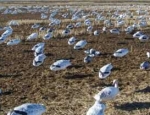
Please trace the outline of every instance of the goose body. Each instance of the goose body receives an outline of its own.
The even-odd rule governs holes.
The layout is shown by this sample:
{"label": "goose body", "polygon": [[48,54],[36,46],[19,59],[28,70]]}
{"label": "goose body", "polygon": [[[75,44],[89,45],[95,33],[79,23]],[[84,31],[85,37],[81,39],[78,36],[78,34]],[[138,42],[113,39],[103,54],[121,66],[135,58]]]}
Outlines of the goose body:
{"label": "goose body", "polygon": [[145,35],[141,35],[139,38],[139,39],[141,42],[145,42],[145,41],[149,40],[149,36]]}
{"label": "goose body", "polygon": [[104,115],[104,112],[106,108],[106,105],[98,101],[95,101],[94,105],[90,108],[89,109],[86,114],[87,115]]}
{"label": "goose body", "polygon": [[26,104],[23,104],[19,106],[14,108],[12,111],[8,112],[8,114],[6,115],[41,115],[46,111],[46,107],[42,104],[28,103],[24,103]]}
{"label": "goose body", "polygon": [[13,31],[13,28],[12,30],[11,26],[7,27],[5,27],[3,28],[7,30],[0,36],[4,37],[3,36],[7,37],[11,35]]}
{"label": "goose body", "polygon": [[34,54],[35,57],[41,54],[43,54],[44,48],[43,46],[40,46],[36,48]]}
{"label": "goose body", "polygon": [[111,71],[113,67],[111,63],[106,65],[104,65],[101,69],[100,67],[99,73],[99,77],[100,79],[104,79],[110,75],[111,73]]}
{"label": "goose body", "polygon": [[37,38],[38,36],[38,34],[36,33],[32,33],[32,34],[28,36],[27,40],[33,40]]}
{"label": "goose body", "polygon": [[57,71],[66,69],[67,67],[71,65],[71,64],[70,60],[66,60],[62,59],[63,60],[59,60],[53,63],[50,67],[51,70],[53,71]]}
{"label": "goose body", "polygon": [[12,40],[11,40],[8,42],[7,43],[8,46],[16,45],[20,43],[22,41],[19,39],[14,39]]}
{"label": "goose body", "polygon": [[150,58],[150,52],[146,52],[147,57]]}
{"label": "goose body", "polygon": [[95,37],[96,35],[97,37],[100,33],[100,31],[96,30],[94,32]]}
{"label": "goose body", "polygon": [[90,48],[92,49],[86,50],[83,52],[87,54],[91,57],[93,57],[101,55],[100,54],[100,52],[95,50],[96,49]]}
{"label": "goose body", "polygon": [[84,63],[90,63],[92,61],[92,57],[88,56],[87,55],[84,59]]}
{"label": "goose body", "polygon": [[119,49],[112,55],[115,57],[122,57],[126,55],[129,51],[128,49]]}
{"label": "goose body", "polygon": [[39,43],[33,46],[33,48],[31,50],[35,51],[38,47],[43,47],[44,49],[45,43],[41,43],[43,42]]}
{"label": "goose body", "polygon": [[72,45],[76,42],[76,38],[75,37],[71,37],[68,41],[69,46],[70,45]]}
{"label": "goose body", "polygon": [[87,41],[85,40],[81,40],[79,41],[75,44],[74,49],[78,50],[83,48],[83,46],[84,48],[87,43]]}
{"label": "goose body", "polygon": [[140,64],[140,69],[146,70],[150,68],[150,63],[148,61],[144,61],[144,62]]}
{"label": "goose body", "polygon": [[43,38],[44,40],[48,40],[52,38],[53,37],[52,33],[47,33]]}
{"label": "goose body", "polygon": [[33,62],[33,66],[40,66],[44,61],[46,57],[44,54],[40,54],[34,58]]}
{"label": "goose body", "polygon": [[107,87],[103,89],[97,94],[93,97],[98,101],[102,102],[105,101],[103,102],[114,99],[118,94],[119,93],[118,84],[117,80],[114,80],[113,83],[114,86]]}
{"label": "goose body", "polygon": [[70,34],[70,30],[68,29],[64,29],[66,30],[62,31],[62,34],[65,35],[65,36]]}
{"label": "goose body", "polygon": [[143,35],[145,35],[141,32],[140,31],[136,32],[134,35],[133,33],[133,38],[138,38]]}
{"label": "goose body", "polygon": [[8,25],[11,26],[18,26],[19,24],[17,21],[13,20],[11,21],[10,21]]}
{"label": "goose body", "polygon": [[112,29],[111,28],[110,33],[116,34],[120,34],[120,31],[117,29]]}

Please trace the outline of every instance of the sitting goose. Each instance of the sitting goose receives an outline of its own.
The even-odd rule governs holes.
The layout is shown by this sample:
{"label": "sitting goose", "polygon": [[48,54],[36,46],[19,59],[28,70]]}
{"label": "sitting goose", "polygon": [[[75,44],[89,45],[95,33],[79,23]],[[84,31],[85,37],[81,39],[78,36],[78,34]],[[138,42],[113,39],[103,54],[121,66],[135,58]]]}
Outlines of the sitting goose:
{"label": "sitting goose", "polygon": [[129,51],[128,49],[119,49],[116,51],[115,52],[113,55],[115,57],[122,57],[126,55]]}
{"label": "sitting goose", "polygon": [[38,33],[32,33],[32,34],[28,36],[27,40],[33,40],[37,38],[38,37]]}
{"label": "sitting goose", "polygon": [[85,40],[81,40],[79,41],[75,44],[74,49],[78,50],[83,48],[83,46],[84,48],[87,43],[87,41]]}
{"label": "sitting goose", "polygon": [[64,29],[66,30],[62,31],[62,35],[66,35],[65,36],[70,34],[71,30],[70,32],[70,29]]}
{"label": "sitting goose", "polygon": [[150,63],[148,61],[144,61],[144,62],[140,64],[140,69],[146,70],[150,68]]}
{"label": "sitting goose", "polygon": [[37,49],[35,48],[42,47],[44,48],[45,44],[46,43],[41,43],[43,42],[39,43],[33,46],[33,48],[31,50],[35,51]]}
{"label": "sitting goose", "polygon": [[8,46],[16,45],[20,43],[22,41],[19,39],[14,39],[12,40],[11,40],[8,42],[7,43]]}
{"label": "sitting goose", "polygon": [[144,35],[143,32],[140,31],[136,32],[134,35],[133,33],[133,38],[138,38],[143,35]]}
{"label": "sitting goose", "polygon": [[46,34],[45,34],[43,38],[44,40],[48,40],[52,38],[53,36],[53,34],[52,33],[48,33]]}
{"label": "sitting goose", "polygon": [[139,38],[139,39],[141,42],[145,42],[145,41],[149,40],[149,36],[145,35],[141,35]]}
{"label": "sitting goose", "polygon": [[1,36],[0,39],[0,44],[4,43],[7,38],[7,36]]}
{"label": "sitting goose", "polygon": [[43,54],[44,48],[43,46],[40,46],[36,48],[34,54],[35,57],[41,54]]}
{"label": "sitting goose", "polygon": [[112,29],[111,28],[110,33],[116,34],[120,34],[120,31],[117,29]]}
{"label": "sitting goose", "polygon": [[34,25],[33,24],[31,28],[35,29],[40,27],[40,24],[36,23]]}
{"label": "sitting goose", "polygon": [[90,48],[92,49],[86,50],[83,52],[87,54],[91,57],[93,57],[101,55],[100,54],[100,52],[95,50],[96,49]]}
{"label": "sitting goose", "polygon": [[76,42],[76,38],[75,37],[71,37],[68,41],[69,46],[70,45],[72,45]]}
{"label": "sitting goose", "polygon": [[23,104],[14,108],[14,109],[7,113],[7,115],[41,115],[46,111],[46,107],[42,104],[28,103],[24,103],[26,104]]}
{"label": "sitting goose", "polygon": [[46,29],[46,27],[40,27],[39,29],[40,33],[41,31],[45,31]]}
{"label": "sitting goose", "polygon": [[150,58],[150,52],[146,52],[147,57]]}
{"label": "sitting goose", "polygon": [[110,86],[103,89],[97,94],[93,97],[98,101],[103,102],[104,101],[105,103],[105,101],[114,99],[118,94],[119,93],[118,82],[117,80],[113,80],[113,85],[115,86]]}
{"label": "sitting goose", "polygon": [[81,22],[77,22],[75,25],[75,27],[80,27],[81,26]]}
{"label": "sitting goose", "polygon": [[101,69],[100,67],[99,73],[99,77],[100,79],[104,79],[110,75],[111,73],[111,71],[113,67],[111,63],[106,65],[104,65]]}
{"label": "sitting goose", "polygon": [[100,31],[99,30],[95,30],[94,32],[94,36],[98,36],[100,33]]}
{"label": "sitting goose", "polygon": [[93,26],[88,26],[87,28],[87,32],[92,32]]}
{"label": "sitting goose", "polygon": [[71,64],[70,60],[62,59],[60,60],[59,60],[53,63],[50,67],[51,70],[53,71],[57,71],[66,69],[67,67],[71,65]]}
{"label": "sitting goose", "polygon": [[33,62],[33,66],[40,66],[44,61],[46,57],[45,54],[40,54],[34,58]]}
{"label": "sitting goose", "polygon": [[90,108],[89,109],[86,114],[87,115],[104,115],[104,112],[106,108],[106,105],[105,104],[100,102],[96,100],[93,106]]}
{"label": "sitting goose", "polygon": [[92,57],[88,55],[88,57],[87,55],[84,59],[84,63],[90,63],[92,61]]}

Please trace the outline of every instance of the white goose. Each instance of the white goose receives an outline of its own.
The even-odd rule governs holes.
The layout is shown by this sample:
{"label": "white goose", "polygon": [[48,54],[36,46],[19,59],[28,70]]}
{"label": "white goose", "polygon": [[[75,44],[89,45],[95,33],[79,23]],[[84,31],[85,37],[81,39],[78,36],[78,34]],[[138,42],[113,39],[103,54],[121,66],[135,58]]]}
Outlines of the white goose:
{"label": "white goose", "polygon": [[33,40],[37,38],[38,37],[38,33],[32,33],[32,34],[28,36],[27,40]]}
{"label": "white goose", "polygon": [[7,37],[11,35],[13,31],[13,28],[12,30],[11,26],[7,27],[4,27],[4,31],[6,28],[6,31],[0,36],[4,37],[3,36]]}
{"label": "white goose", "polygon": [[87,43],[87,41],[85,40],[81,40],[79,41],[75,44],[74,49],[78,50],[83,48],[83,46],[84,48]]}
{"label": "white goose", "polygon": [[100,79],[104,79],[110,75],[111,73],[111,71],[113,67],[111,63],[109,64],[104,65],[101,69],[100,67],[99,73],[99,77]]}
{"label": "white goose", "polygon": [[1,36],[0,39],[0,44],[4,43],[7,38],[7,36]]}
{"label": "white goose", "polygon": [[111,28],[110,33],[116,34],[120,34],[120,31],[117,29],[112,29]]}
{"label": "white goose", "polygon": [[100,31],[96,30],[94,32],[95,37],[96,35],[97,37],[100,33]]}
{"label": "white goose", "polygon": [[133,33],[133,38],[138,38],[143,35],[144,35],[143,32],[140,31],[136,32],[134,35]]}
{"label": "white goose", "polygon": [[40,54],[34,58],[33,62],[33,66],[40,66],[44,61],[46,57],[45,54]]}
{"label": "white goose", "polygon": [[40,46],[36,48],[34,54],[35,57],[41,54],[43,54],[44,48],[45,47]]}
{"label": "white goose", "polygon": [[140,69],[145,70],[146,70],[150,68],[150,63],[148,61],[144,61],[144,62],[140,64]]}
{"label": "white goose", "polygon": [[149,40],[149,36],[145,35],[141,35],[139,38],[140,41],[143,42],[148,41]]}
{"label": "white goose", "polygon": [[66,69],[67,67],[71,65],[71,64],[70,60],[62,59],[63,60],[59,60],[53,63],[50,67],[51,70],[53,71],[57,71]]}
{"label": "white goose", "polygon": [[103,102],[114,99],[118,94],[119,93],[118,82],[117,80],[113,80],[113,85],[115,86],[110,86],[103,89],[97,94],[93,97],[98,101],[102,102],[105,101]]}
{"label": "white goose", "polygon": [[33,46],[31,50],[35,51],[38,47],[44,47],[45,45],[45,43],[41,43],[43,42],[39,43]]}
{"label": "white goose", "polygon": [[90,108],[89,109],[86,114],[87,115],[104,115],[104,112],[106,108],[106,105],[105,104],[100,102],[96,100],[93,106]]}
{"label": "white goose", "polygon": [[150,52],[146,52],[147,57],[150,58]]}
{"label": "white goose", "polygon": [[8,25],[11,26],[18,26],[19,24],[17,21],[13,20],[11,21],[10,21]]}
{"label": "white goose", "polygon": [[71,30],[70,32],[70,29],[66,29],[62,31],[62,35],[66,35],[65,36],[70,34]]}
{"label": "white goose", "polygon": [[12,40],[11,40],[8,42],[7,43],[8,46],[16,45],[20,43],[22,41],[19,39],[14,39]]}
{"label": "white goose", "polygon": [[83,52],[85,53],[91,57],[99,56],[100,54],[100,52],[95,50],[96,49],[90,48],[92,49],[86,50]]}
{"label": "white goose", "polygon": [[40,27],[40,24],[36,23],[34,25],[33,24],[31,28],[35,29]]}
{"label": "white goose", "polygon": [[84,63],[90,63],[92,61],[92,57],[88,55],[88,57],[87,55],[84,59]]}
{"label": "white goose", "polygon": [[44,40],[48,40],[52,38],[53,36],[53,34],[52,33],[48,33],[46,34],[45,34],[43,38]]}
{"label": "white goose", "polygon": [[14,109],[7,113],[7,115],[42,115],[45,111],[46,113],[46,107],[42,104],[28,103],[24,103],[26,104],[23,104],[14,108]]}
{"label": "white goose", "polygon": [[68,41],[69,46],[70,45],[72,45],[76,42],[76,38],[75,37],[71,37]]}
{"label": "white goose", "polygon": [[122,48],[123,49],[118,49],[118,50],[114,52],[113,56],[116,57],[122,57],[126,55],[129,51],[130,50],[126,49]]}

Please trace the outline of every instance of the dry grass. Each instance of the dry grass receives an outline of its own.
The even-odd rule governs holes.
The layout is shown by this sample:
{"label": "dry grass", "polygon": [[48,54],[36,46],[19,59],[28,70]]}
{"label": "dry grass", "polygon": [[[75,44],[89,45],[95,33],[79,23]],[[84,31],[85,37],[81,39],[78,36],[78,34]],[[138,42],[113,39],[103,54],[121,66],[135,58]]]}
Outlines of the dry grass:
{"label": "dry grass", "polygon": [[[149,88],[150,82],[150,71],[143,71],[139,69],[139,64],[146,60],[146,49],[149,49],[150,43],[149,41],[145,43],[140,43],[138,39],[132,39],[132,35],[127,35],[123,33],[117,36],[109,33],[107,34],[102,34],[102,33],[98,36],[94,36],[87,33],[84,25],[78,28],[72,30],[72,34],[65,37],[61,36],[61,32],[67,24],[72,23],[76,23],[66,19],[62,19],[63,23],[59,26],[54,34],[54,38],[46,42],[45,51],[44,51],[47,57],[44,63],[44,67],[32,67],[33,54],[30,50],[35,44],[43,41],[42,37],[47,32],[42,32],[37,40],[30,42],[26,41],[27,36],[34,32],[38,32],[38,29],[31,29],[31,25],[34,23],[40,23],[44,26],[48,27],[49,21],[44,20],[40,20],[40,14],[32,14],[32,18],[30,14],[22,14],[18,15],[1,15],[3,24],[5,24],[12,19],[18,21],[20,25],[19,27],[13,27],[14,31],[10,39],[17,37],[23,39],[22,43],[16,46],[8,47],[4,44],[0,45],[1,54],[0,57],[0,71],[1,69],[0,78],[0,87],[4,93],[1,96],[1,109],[5,111],[0,111],[0,115],[2,115],[9,110],[9,109],[26,102],[43,103],[47,108],[47,112],[43,115],[85,115],[85,114],[89,107],[91,107],[94,102],[93,96],[106,86],[110,86],[113,79],[118,79],[119,83],[120,93],[115,100],[107,103],[106,115],[149,115],[150,111],[150,92]],[[75,58],[71,60],[73,67],[70,67],[63,71],[56,72],[50,71],[49,67],[56,59],[65,58],[69,58],[71,57]],[[75,36],[78,40],[85,39],[89,42],[84,50],[70,52],[72,47],[68,46],[67,41],[70,36]],[[83,64],[83,58],[85,55],[83,51],[89,48],[94,48],[97,50],[101,51],[103,55],[97,57],[89,64]],[[111,62],[115,68],[109,77],[105,80],[100,80],[98,77],[98,72],[94,72],[104,65]],[[127,48],[130,50],[129,54],[121,59],[117,59],[112,57],[112,53],[119,48]],[[93,24],[95,29],[102,29],[103,24],[101,22]],[[150,33],[150,29],[147,28],[143,31],[146,33]],[[79,20],[82,22],[84,20]]]}

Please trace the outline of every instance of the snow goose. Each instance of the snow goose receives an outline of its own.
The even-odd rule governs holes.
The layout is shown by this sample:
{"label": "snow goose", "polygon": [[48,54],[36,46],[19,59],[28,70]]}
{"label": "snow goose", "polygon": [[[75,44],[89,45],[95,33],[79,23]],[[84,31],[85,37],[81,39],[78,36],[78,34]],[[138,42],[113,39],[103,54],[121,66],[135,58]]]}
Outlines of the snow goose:
{"label": "snow goose", "polygon": [[75,25],[75,27],[80,27],[81,26],[81,22],[77,22]]}
{"label": "snow goose", "polygon": [[96,30],[94,32],[94,36],[98,36],[100,33],[100,31]]}
{"label": "snow goose", "polygon": [[0,39],[0,44],[4,43],[7,38],[7,36],[1,36]]}
{"label": "snow goose", "polygon": [[136,32],[134,35],[133,33],[133,38],[138,38],[143,35],[144,35],[143,32],[140,31]]}
{"label": "snow goose", "polygon": [[7,42],[8,47],[9,46],[16,45],[20,43],[22,41],[19,39],[14,39]]}
{"label": "snow goose", "polygon": [[36,48],[34,54],[35,57],[39,55],[39,54],[43,54],[44,48],[43,46],[40,46]]}
{"label": "snow goose", "polygon": [[31,28],[35,29],[40,27],[40,24],[36,23],[34,25],[33,24]]}
{"label": "snow goose", "polygon": [[45,34],[43,38],[44,40],[48,40],[52,38],[53,36],[53,34],[52,33],[48,33],[46,34]]}
{"label": "snow goose", "polygon": [[69,46],[70,45],[72,45],[76,42],[76,38],[75,37],[71,37],[68,41]]}
{"label": "snow goose", "polygon": [[83,52],[85,53],[91,57],[99,56],[100,54],[100,52],[95,50],[96,49],[90,48],[92,49],[86,50]]}
{"label": "snow goose", "polygon": [[117,80],[113,80],[113,85],[115,86],[110,86],[103,89],[97,94],[94,96],[95,100],[102,102],[104,101],[105,103],[105,101],[114,99],[118,94],[119,93],[118,82]]}
{"label": "snow goose", "polygon": [[88,57],[87,55],[84,59],[84,63],[90,63],[92,61],[92,57],[88,55]]}
{"label": "snow goose", "polygon": [[68,24],[66,28],[69,29],[73,29],[74,27],[74,25],[73,24],[69,24],[69,26]]}
{"label": "snow goose", "polygon": [[117,29],[112,29],[111,28],[110,33],[116,34],[120,34],[120,31]]}
{"label": "snow goose", "polygon": [[11,26],[18,26],[19,24],[17,21],[13,20],[11,21],[10,21],[8,25]]}
{"label": "snow goose", "polygon": [[36,48],[40,47],[44,47],[45,45],[45,43],[41,43],[43,42],[39,43],[33,46],[31,50],[35,51],[36,49]]}
{"label": "snow goose", "polygon": [[87,32],[92,32],[93,26],[88,26],[87,28]]}
{"label": "snow goose", "polygon": [[12,30],[11,26],[7,27],[4,27],[4,31],[6,28],[6,31],[0,36],[6,36],[7,37],[11,35],[13,31],[13,28]]}
{"label": "snow goose", "polygon": [[100,102],[96,100],[93,106],[90,108],[89,109],[86,114],[87,115],[104,115],[104,112],[106,108],[106,105],[105,104]]}
{"label": "snow goose", "polygon": [[37,38],[38,37],[38,33],[32,33],[32,34],[28,36],[27,40],[33,40]]}
{"label": "snow goose", "polygon": [[108,28],[104,27],[102,29],[103,33],[106,33],[106,29]]}
{"label": "snow goose", "polygon": [[111,63],[106,65],[104,65],[101,69],[100,67],[99,73],[99,77],[100,79],[104,79],[110,75],[111,73],[111,71],[113,67]]}
{"label": "snow goose", "polygon": [[144,61],[144,62],[140,64],[140,69],[146,70],[150,68],[150,63],[148,61]]}
{"label": "snow goose", "polygon": [[139,38],[139,39],[141,42],[145,42],[145,41],[149,40],[149,36],[145,35],[141,35]]}
{"label": "snow goose", "polygon": [[33,62],[33,66],[40,66],[44,61],[46,57],[45,54],[40,54],[34,58]]}
{"label": "snow goose", "polygon": [[134,27],[132,26],[128,26],[125,30],[126,33],[129,34],[133,32],[134,31]]}
{"label": "snow goose", "polygon": [[71,64],[70,60],[62,59],[63,60],[59,60],[53,63],[50,67],[51,70],[53,71],[57,71],[66,69],[67,67],[71,65]]}
{"label": "snow goose", "polygon": [[85,40],[81,40],[79,41],[75,44],[74,49],[78,50],[83,48],[83,46],[84,48],[87,43],[87,41]]}
{"label": "snow goose", "polygon": [[14,108],[14,109],[7,113],[7,115],[41,115],[46,111],[46,107],[42,104],[28,103],[24,103],[26,104],[23,104]]}
{"label": "snow goose", "polygon": [[116,57],[122,57],[126,55],[129,51],[130,50],[126,49],[122,48],[123,49],[118,49],[118,50],[114,52],[113,56]]}
{"label": "snow goose", "polygon": [[66,35],[65,36],[70,34],[70,29],[66,29],[62,31],[62,35]]}
{"label": "snow goose", "polygon": [[40,33],[41,31],[45,31],[47,29],[44,27],[40,27],[39,29]]}

